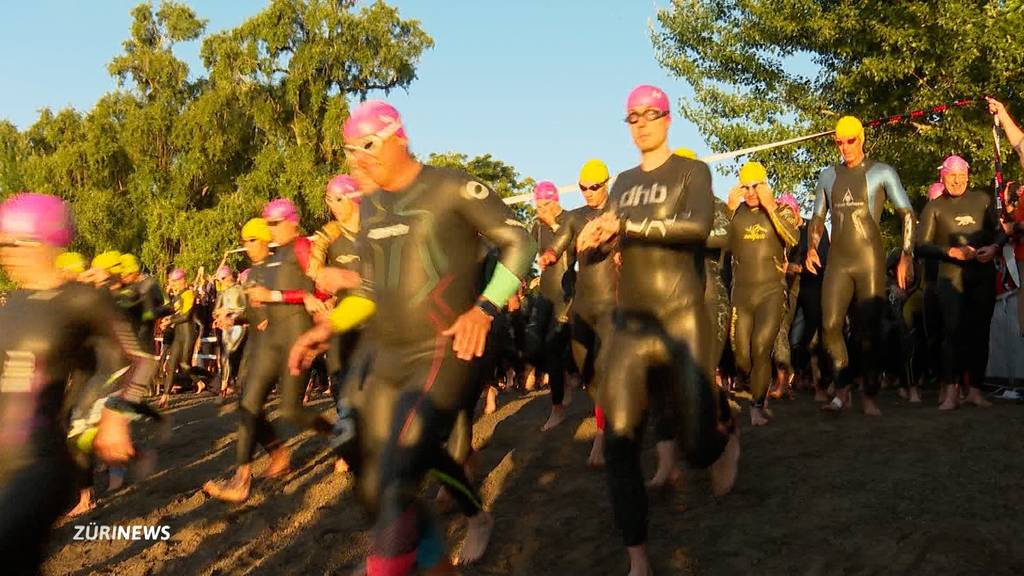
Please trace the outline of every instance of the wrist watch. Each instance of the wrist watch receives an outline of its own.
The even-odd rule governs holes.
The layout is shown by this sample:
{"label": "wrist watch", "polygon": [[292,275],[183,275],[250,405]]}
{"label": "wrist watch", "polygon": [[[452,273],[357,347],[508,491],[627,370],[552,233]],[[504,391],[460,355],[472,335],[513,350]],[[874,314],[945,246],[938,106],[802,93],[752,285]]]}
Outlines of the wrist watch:
{"label": "wrist watch", "polygon": [[499,308],[495,304],[489,300],[482,297],[477,300],[476,305],[480,309],[493,319],[498,316],[501,312]]}

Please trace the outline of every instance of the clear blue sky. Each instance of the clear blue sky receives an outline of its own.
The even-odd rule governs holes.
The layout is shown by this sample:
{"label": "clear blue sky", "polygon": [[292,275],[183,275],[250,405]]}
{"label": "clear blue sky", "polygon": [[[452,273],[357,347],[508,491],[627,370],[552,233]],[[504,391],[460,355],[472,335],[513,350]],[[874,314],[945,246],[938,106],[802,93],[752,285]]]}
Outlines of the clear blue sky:
{"label": "clear blue sky", "polygon": [[[591,156],[604,159],[615,173],[636,164],[637,156],[622,120],[625,96],[636,83],[660,85],[676,101],[689,91],[684,82],[669,77],[657,64],[647,24],[669,0],[390,0],[405,18],[417,18],[436,43],[424,56],[418,68],[419,77],[407,91],[393,92],[389,98],[403,114],[413,148],[418,153],[457,151],[472,155],[488,153],[515,166],[521,175],[567,184],[575,181],[578,167]],[[33,123],[41,107],[89,109],[102,94],[116,87],[105,68],[129,34],[130,10],[138,1],[110,0],[95,2],[35,0],[7,4],[0,26],[0,115],[24,129]],[[208,33],[235,26],[264,7],[266,3],[248,0],[187,1],[208,23]],[[675,146],[687,146],[702,154],[708,150],[694,127],[677,115],[669,140]],[[202,74],[198,42],[180,47],[177,54],[190,64],[193,75]],[[716,192],[723,196],[725,181],[716,175]],[[577,206],[577,195],[565,202]]]}

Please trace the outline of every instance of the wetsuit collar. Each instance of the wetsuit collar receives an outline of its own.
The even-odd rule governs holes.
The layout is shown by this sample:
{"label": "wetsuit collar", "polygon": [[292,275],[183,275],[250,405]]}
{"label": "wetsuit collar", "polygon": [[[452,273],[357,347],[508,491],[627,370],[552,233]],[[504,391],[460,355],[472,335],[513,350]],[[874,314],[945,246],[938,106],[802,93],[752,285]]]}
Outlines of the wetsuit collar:
{"label": "wetsuit collar", "polygon": [[380,189],[386,192],[393,193],[400,193],[406,191],[419,177],[424,167],[424,165],[411,159],[408,164],[403,163],[404,165],[394,172],[396,174],[392,182],[388,183],[387,187],[379,185]]}

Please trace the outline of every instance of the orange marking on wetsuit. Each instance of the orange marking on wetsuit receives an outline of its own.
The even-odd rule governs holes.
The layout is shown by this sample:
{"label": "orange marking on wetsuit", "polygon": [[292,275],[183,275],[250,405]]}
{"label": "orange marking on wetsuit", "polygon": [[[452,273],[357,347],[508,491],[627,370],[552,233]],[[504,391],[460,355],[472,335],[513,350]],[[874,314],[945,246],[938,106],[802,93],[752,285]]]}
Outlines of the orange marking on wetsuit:
{"label": "orange marking on wetsuit", "polygon": [[446,347],[448,346],[448,338],[439,335],[445,328],[441,320],[432,312],[428,313],[431,321],[438,330],[438,335],[435,339],[435,344],[431,367],[424,384],[423,390],[407,416],[398,437],[400,443],[411,425],[413,419],[423,401],[427,396],[435,381],[440,370],[445,354]]}
{"label": "orange marking on wetsuit", "polygon": [[[430,298],[438,307],[443,314],[448,318],[453,320],[456,316],[455,312],[443,300],[441,296],[447,288],[452,282],[454,278],[454,274],[448,274],[439,280],[436,286],[429,294]],[[441,328],[438,332],[441,332],[447,328],[446,326]]]}

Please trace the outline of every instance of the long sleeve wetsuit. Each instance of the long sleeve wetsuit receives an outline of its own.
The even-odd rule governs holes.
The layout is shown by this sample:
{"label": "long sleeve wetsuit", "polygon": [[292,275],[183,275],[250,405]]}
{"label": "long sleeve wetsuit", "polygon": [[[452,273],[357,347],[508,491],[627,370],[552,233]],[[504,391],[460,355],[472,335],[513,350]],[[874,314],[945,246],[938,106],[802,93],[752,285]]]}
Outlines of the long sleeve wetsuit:
{"label": "long sleeve wetsuit", "polygon": [[732,315],[730,338],[739,373],[748,379],[754,407],[763,407],[770,383],[773,346],[780,329],[786,295],[785,282],[786,250],[798,242],[799,231],[792,212],[788,207],[780,205],[770,215],[764,207],[752,208],[744,203],[734,213],[729,230],[729,250],[732,257]]}
{"label": "long sleeve wetsuit", "polygon": [[991,196],[977,191],[968,191],[959,197],[944,195],[927,203],[921,214],[917,252],[920,257],[938,262],[936,279],[926,287],[937,302],[936,316],[929,323],[937,328],[941,337],[940,353],[937,358],[936,371],[944,384],[959,384],[961,374],[967,374],[969,385],[977,386],[984,380],[988,357],[990,325],[995,303],[995,268],[992,262],[982,263],[975,259],[965,261],[955,260],[947,255],[950,248],[971,246],[976,249],[993,244],[1002,246],[1007,240],[1000,226]]}
{"label": "long sleeve wetsuit", "polygon": [[715,197],[714,202],[714,222],[705,247],[704,256],[705,291],[705,302],[709,313],[714,336],[710,358],[711,366],[715,369],[719,364],[727,341],[731,318],[730,296],[726,285],[724,272],[727,265],[726,261],[729,238],[730,215],[727,205]]}
{"label": "long sleeve wetsuit", "polygon": [[303,406],[303,395],[309,375],[307,370],[296,376],[289,371],[288,357],[292,347],[299,337],[313,326],[312,319],[303,304],[303,296],[314,292],[313,282],[306,274],[310,251],[310,241],[301,235],[289,243],[279,247],[258,269],[255,265],[249,275],[249,282],[265,282],[264,287],[282,293],[283,301],[263,304],[268,324],[266,330],[255,339],[257,347],[252,353],[240,405],[240,422],[238,436],[237,461],[239,465],[251,463],[256,442],[269,451],[281,444],[267,418],[263,407],[275,383],[280,391],[281,416],[301,428],[307,428],[325,434],[331,431],[331,424],[312,409]]}
{"label": "long sleeve wetsuit", "polygon": [[[571,282],[570,255],[563,252],[555,262],[547,266],[541,273],[539,289],[540,293],[531,319],[530,328],[538,333],[540,337],[533,339],[540,345],[534,357],[534,363],[539,373],[548,374],[552,405],[561,406],[564,396],[566,369],[570,354],[570,318],[572,298],[572,286],[565,283]],[[565,227],[570,216],[569,212],[563,211],[556,217],[554,229],[538,219],[530,233],[541,253],[550,249],[558,232]]]}
{"label": "long sleeve wetsuit", "polygon": [[639,459],[645,410],[650,394],[664,395],[679,424],[677,439],[686,458],[694,467],[706,467],[719,458],[729,438],[718,424],[731,419],[724,398],[714,386],[711,360],[712,336],[708,313],[704,307],[703,249],[713,224],[714,208],[709,167],[701,162],[674,156],[648,173],[637,167],[619,174],[609,195],[610,207],[620,218],[619,240],[621,265],[612,333],[598,360],[597,379],[598,405],[603,409],[606,421],[606,463],[615,519],[627,546],[641,545],[647,537],[647,498]]}
{"label": "long sleeve wetsuit", "polygon": [[116,296],[118,304],[125,312],[131,322],[136,334],[140,347],[149,354],[155,354],[155,322],[159,316],[163,303],[163,293],[156,281],[151,276],[143,276],[134,283],[123,287]]}
{"label": "long sleeve wetsuit", "polygon": [[851,302],[855,302],[853,317],[854,341],[858,343],[864,379],[864,394],[874,396],[879,388],[877,368],[880,321],[885,304],[885,256],[879,223],[886,199],[892,203],[902,226],[902,252],[912,256],[914,237],[914,215],[907,195],[896,172],[891,166],[865,158],[861,163],[852,168],[842,164],[828,168],[820,174],[816,188],[815,208],[810,228],[811,245],[816,245],[823,232],[825,215],[831,210],[832,229],[829,266],[825,269],[822,290],[823,336],[841,387],[852,386],[853,375],[848,368],[850,361],[843,333],[845,318]]}
{"label": "long sleeve wetsuit", "polygon": [[[96,367],[95,349],[111,341],[129,369],[122,378],[124,385],[117,399],[138,404],[148,392],[148,383],[155,369],[155,359],[140,350],[130,327],[107,292],[77,283],[68,283],[52,290],[16,290],[9,294],[7,305],[0,308],[0,390],[0,553],[6,574],[36,574],[42,561],[46,538],[54,521],[75,502],[77,494],[73,461],[67,445],[67,426],[70,412],[87,412],[93,400],[110,392],[77,389],[73,395],[67,388],[72,373]],[[107,378],[82,378],[77,380],[88,387],[105,385]],[[97,346],[86,346],[86,342],[95,342]]]}
{"label": "long sleeve wetsuit", "polygon": [[[828,368],[827,363],[823,362],[823,337],[820,333],[822,321],[822,270],[815,275],[805,268],[801,271],[799,281],[800,289],[797,300],[797,307],[802,319],[799,331],[791,335],[792,363],[795,370],[809,369],[812,352],[817,357],[820,368]],[[804,227],[801,231],[800,240],[794,251],[793,262],[804,265],[808,249],[809,227]],[[829,235],[823,232],[818,242],[817,252],[823,270],[828,270]]]}
{"label": "long sleeve wetsuit", "polygon": [[590,249],[582,253],[576,253],[576,241],[579,234],[588,223],[605,213],[608,203],[598,209],[587,205],[571,211],[548,248],[558,256],[569,255],[569,261],[579,263],[573,288],[572,323],[571,329],[572,341],[572,354],[585,385],[590,386],[594,381],[596,359],[602,343],[606,343],[610,336],[612,315],[615,299],[615,292],[618,281],[618,272],[613,260],[614,248],[612,244],[607,244]]}
{"label": "long sleeve wetsuit", "polygon": [[195,293],[190,289],[186,289],[180,293],[173,295],[171,305],[173,310],[168,327],[173,331],[173,338],[167,356],[167,363],[163,389],[164,393],[169,393],[173,385],[175,374],[179,368],[186,373],[191,366],[192,355],[196,337],[196,327],[193,321],[193,310],[195,299]]}
{"label": "long sleeve wetsuit", "polygon": [[[446,485],[467,517],[480,512],[480,501],[462,469],[443,447],[468,396],[477,392],[470,364],[457,358],[452,350],[452,339],[442,333],[477,302],[481,235],[500,250],[500,261],[484,295],[501,309],[530,268],[537,251],[526,230],[494,192],[461,171],[424,166],[413,182],[398,192],[383,191],[364,198],[360,208],[361,229],[358,238],[362,268],[362,287],[353,292],[376,301],[376,311],[365,327],[372,346],[361,342],[353,359],[358,368],[349,374],[360,382],[345,385],[354,399],[362,448],[361,463],[356,468],[362,495],[376,513],[377,522],[368,563],[370,571],[383,564],[399,568],[398,574],[412,571],[426,519],[417,496],[423,476],[430,472]],[[499,291],[492,287],[507,284]]]}

